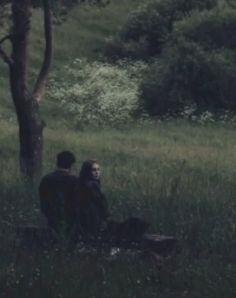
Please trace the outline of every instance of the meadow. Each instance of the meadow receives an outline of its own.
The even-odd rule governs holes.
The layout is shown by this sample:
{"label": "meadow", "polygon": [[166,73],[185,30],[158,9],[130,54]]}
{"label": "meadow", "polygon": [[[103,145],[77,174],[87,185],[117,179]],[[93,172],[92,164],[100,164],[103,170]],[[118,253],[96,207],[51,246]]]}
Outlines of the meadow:
{"label": "meadow", "polygon": [[[72,10],[68,15],[66,21],[59,25],[54,25],[54,56],[51,74],[65,75],[63,71],[61,72],[62,67],[70,63],[77,58],[85,57],[90,60],[94,60],[101,59],[102,53],[106,43],[106,39],[115,34],[125,21],[130,11],[136,8],[143,0],[121,0],[119,1],[113,1],[107,6],[102,8],[86,5],[79,6]],[[41,10],[34,10],[32,19],[29,50],[30,70],[29,78],[30,82],[34,82],[36,76],[42,61],[44,48],[43,27],[42,21],[43,17]],[[1,100],[0,111],[0,118],[9,118],[14,117],[13,110],[13,106],[9,90],[8,77],[8,68],[1,60],[0,67],[0,96]],[[43,104],[43,113],[50,117],[52,109],[49,103]],[[6,28],[0,28],[0,36],[6,36]]]}
{"label": "meadow", "polygon": [[112,217],[119,220],[131,215],[141,217],[151,223],[150,231],[176,236],[180,240],[181,252],[175,257],[158,263],[150,256],[141,256],[137,253],[123,251],[113,256],[108,253],[89,251],[79,248],[71,255],[67,254],[62,247],[52,250],[22,249],[15,244],[14,227],[24,225],[45,225],[44,219],[40,213],[37,189],[31,189],[23,184],[17,173],[17,148],[16,125],[2,120],[0,137],[1,145],[1,171],[0,175],[1,211],[1,254],[0,287],[1,297],[63,297],[67,298],[100,297],[218,297],[234,298],[236,293],[235,282],[236,274],[235,259],[236,243],[235,214],[236,172],[235,168],[236,150],[235,126],[214,123],[202,125],[180,121],[155,123],[118,129],[89,129],[80,132],[66,128],[46,129],[45,134],[44,173],[55,167],[55,154],[62,149],[72,150],[77,155],[77,163],[74,170],[77,174],[83,159],[96,158],[101,165],[103,173],[102,183],[104,191],[109,201]]}
{"label": "meadow", "polygon": [[[48,123],[44,133],[44,147],[43,174],[55,169],[55,155],[61,150],[71,150],[76,154],[77,162],[73,172],[78,173],[83,160],[94,157],[100,164],[102,169],[102,186],[109,202],[112,217],[118,221],[131,216],[137,216],[151,223],[150,231],[178,237],[181,250],[177,256],[157,262],[152,256],[123,250],[116,254],[89,250],[79,247],[72,253],[66,252],[63,245],[50,250],[23,248],[16,242],[15,227],[28,225],[45,226],[45,220],[40,212],[37,185],[33,188],[20,178],[18,163],[18,147],[17,126],[7,81],[7,68],[0,62],[0,165],[1,169],[0,174],[0,298],[25,298],[88,298],[158,298],[231,298],[236,297],[236,203],[235,199],[236,189],[236,123],[225,123],[206,121],[202,123],[184,120],[154,121],[146,121],[117,128],[107,127],[98,128],[76,127],[72,121],[71,115],[65,111],[53,100],[46,96],[41,108],[42,116]],[[55,28],[55,55],[51,76],[56,76],[65,81],[70,79],[64,68],[78,58],[84,58],[90,61],[100,61],[105,42],[124,22],[129,12],[143,0],[113,1],[104,9],[83,6],[72,11],[67,22]],[[30,55],[31,65],[30,80],[33,80],[42,57],[43,45],[40,10],[33,13]]]}

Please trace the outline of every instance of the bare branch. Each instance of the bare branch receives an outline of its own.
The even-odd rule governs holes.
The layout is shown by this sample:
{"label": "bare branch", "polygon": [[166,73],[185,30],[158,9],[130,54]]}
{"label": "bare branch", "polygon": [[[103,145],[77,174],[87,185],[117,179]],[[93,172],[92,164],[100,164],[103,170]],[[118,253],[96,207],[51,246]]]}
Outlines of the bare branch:
{"label": "bare branch", "polygon": [[11,59],[7,54],[1,47],[1,43],[2,45],[6,40],[11,39],[11,35],[7,35],[5,36],[1,39],[0,40],[0,56],[3,60],[5,62],[9,65],[13,64],[12,63],[12,60]]}
{"label": "bare branch", "polygon": [[13,62],[11,58],[6,54],[4,50],[0,47],[0,56],[3,60],[3,61],[9,65],[9,66],[13,64]]}
{"label": "bare branch", "polygon": [[13,35],[7,35],[1,39],[0,40],[0,45],[6,41],[6,40],[11,39],[11,36]]}
{"label": "bare branch", "polygon": [[49,73],[52,60],[53,50],[53,44],[52,23],[52,14],[51,9],[49,4],[49,0],[43,0],[44,12],[44,24],[45,44],[44,61],[43,61],[41,69],[35,85],[34,92],[34,98],[39,102],[41,100],[45,90],[45,86],[47,78]]}

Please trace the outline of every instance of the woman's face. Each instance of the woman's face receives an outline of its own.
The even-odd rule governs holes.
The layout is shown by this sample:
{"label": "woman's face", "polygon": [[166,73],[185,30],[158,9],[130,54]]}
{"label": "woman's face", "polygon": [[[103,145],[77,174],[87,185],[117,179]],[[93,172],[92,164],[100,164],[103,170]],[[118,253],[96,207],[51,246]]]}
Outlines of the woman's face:
{"label": "woman's face", "polygon": [[93,179],[98,180],[100,179],[101,173],[100,166],[96,163],[95,162],[92,166],[91,171],[91,175]]}

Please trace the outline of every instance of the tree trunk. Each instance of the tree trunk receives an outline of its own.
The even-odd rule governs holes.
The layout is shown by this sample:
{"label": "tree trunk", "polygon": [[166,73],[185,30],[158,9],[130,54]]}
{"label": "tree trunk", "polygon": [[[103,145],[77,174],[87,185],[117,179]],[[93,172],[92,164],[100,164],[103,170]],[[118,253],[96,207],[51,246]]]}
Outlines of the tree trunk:
{"label": "tree trunk", "polygon": [[17,116],[19,127],[19,137],[20,145],[19,156],[21,173],[32,180],[41,174],[42,151],[43,145],[43,140],[42,136],[43,130],[43,123],[40,118],[39,109],[39,105],[31,92],[29,92],[27,84],[28,66],[28,52],[29,34],[31,11],[30,12],[31,5],[30,0],[14,0],[12,4],[12,12],[13,24],[11,41],[12,43],[12,63],[10,66],[10,83],[12,96]]}

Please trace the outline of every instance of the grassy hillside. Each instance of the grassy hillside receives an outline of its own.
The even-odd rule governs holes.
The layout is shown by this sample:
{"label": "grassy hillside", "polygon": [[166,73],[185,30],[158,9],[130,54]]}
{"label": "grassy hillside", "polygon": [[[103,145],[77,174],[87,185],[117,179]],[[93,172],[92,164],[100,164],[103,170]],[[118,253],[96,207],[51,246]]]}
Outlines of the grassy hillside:
{"label": "grassy hillside", "polygon": [[[126,19],[129,12],[136,7],[140,3],[144,0],[121,0],[117,1],[113,1],[107,6],[103,8],[83,5],[79,6],[69,13],[66,23],[55,27],[55,32],[54,43],[55,49],[53,65],[51,73],[59,71],[61,67],[72,61],[76,58],[98,59],[99,58],[105,43],[106,38],[115,33],[118,28],[123,24]],[[42,23],[42,12],[38,10],[39,11],[34,11],[32,19],[32,27],[30,47],[31,81],[33,82],[39,66],[41,62],[44,46],[44,41],[42,37],[43,28]],[[0,63],[0,118],[7,119],[14,116],[11,98],[9,93],[8,78],[8,69],[1,60]],[[45,109],[50,111],[50,105],[47,109],[47,102]]]}
{"label": "grassy hillside", "polygon": [[[45,130],[44,157],[43,161],[45,173],[55,167],[55,155],[61,150],[71,150],[76,154],[77,162],[74,172],[78,173],[82,161],[89,158],[96,158],[101,165],[103,174],[102,185],[109,202],[112,218],[119,220],[132,216],[138,216],[151,222],[151,232],[175,235],[180,241],[181,253],[174,258],[161,261],[150,255],[141,255],[124,251],[114,257],[108,253],[102,253],[80,249],[69,255],[60,247],[53,250],[43,250],[22,248],[15,240],[15,227],[26,224],[39,225],[46,223],[40,212],[37,190],[23,184],[18,172],[18,147],[17,128],[7,86],[7,69],[0,63],[0,198],[1,205],[0,212],[0,297],[69,298],[144,298],[185,298],[233,298],[236,294],[235,280],[236,276],[236,237],[235,214],[236,172],[235,166],[236,154],[235,124],[208,123],[204,125],[180,121],[154,123],[117,130],[106,128],[102,130],[88,129],[78,131],[65,128],[58,122],[59,128],[52,122]],[[105,38],[112,34],[124,21],[129,10],[137,6],[137,1],[119,0],[104,9],[84,7],[74,10],[65,24],[55,30],[55,57],[53,71],[60,73],[61,67],[77,57],[85,57],[89,59],[97,59],[104,45]],[[33,75],[39,64],[43,48],[40,23],[41,14],[38,10],[34,15],[33,23],[31,59]],[[61,111],[49,101],[43,103],[43,114],[47,121],[52,118],[52,110],[59,120]]]}
{"label": "grassy hillside", "polygon": [[[55,69],[77,57],[85,57],[91,59],[98,58],[104,46],[105,41],[109,36],[114,34],[125,21],[129,12],[137,6],[143,0],[128,0],[130,1],[121,0],[119,1],[111,1],[111,3],[105,7],[101,8],[95,6],[81,5],[74,9],[68,16],[67,21],[60,26],[55,27],[55,55],[54,63]],[[32,38],[33,44],[32,57],[34,64],[40,60],[41,56],[39,50],[42,49],[42,41],[41,37],[42,33],[39,25],[42,18],[41,13],[37,12],[33,21],[33,27]]]}
{"label": "grassy hillside", "polygon": [[40,214],[37,192],[22,186],[16,175],[12,179],[12,173],[17,173],[17,150],[16,127],[8,122],[0,121],[1,158],[0,189],[1,203],[0,220],[1,254],[0,287],[1,297],[61,297],[66,298],[105,297],[110,298],[151,297],[156,298],[185,297],[230,298],[235,296],[235,258],[236,246],[235,212],[236,172],[235,168],[236,152],[235,128],[213,124],[205,127],[178,122],[161,123],[154,126],[134,127],[127,131],[112,130],[75,132],[67,130],[45,129],[45,140],[44,171],[54,168],[55,154],[62,149],[69,149],[74,151],[78,159],[75,171],[80,167],[82,161],[88,158],[96,158],[101,165],[103,173],[102,185],[109,201],[112,218],[123,219],[129,216],[138,216],[151,222],[151,230],[178,237],[183,251],[176,258],[164,261],[162,265],[156,263],[155,259],[141,258],[137,255],[124,252],[113,258],[106,253],[101,255],[92,252],[78,251],[71,258],[60,251],[43,251],[19,249],[14,241],[14,233],[10,225],[34,224],[38,225],[44,221]]}

